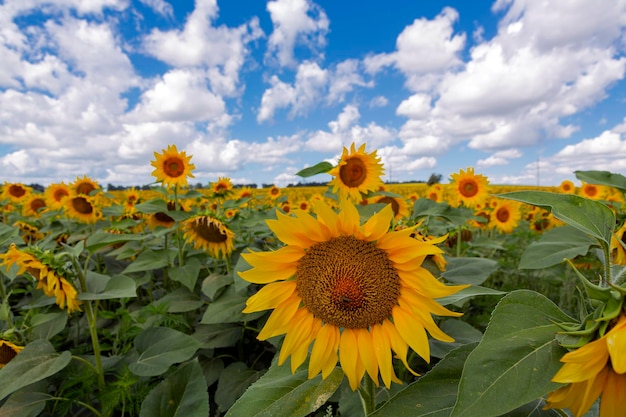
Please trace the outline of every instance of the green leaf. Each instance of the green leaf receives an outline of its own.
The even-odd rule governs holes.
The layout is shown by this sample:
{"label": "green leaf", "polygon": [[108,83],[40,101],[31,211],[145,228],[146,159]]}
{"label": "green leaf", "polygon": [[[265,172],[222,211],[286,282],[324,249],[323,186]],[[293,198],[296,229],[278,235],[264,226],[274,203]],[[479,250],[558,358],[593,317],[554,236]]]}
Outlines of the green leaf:
{"label": "green leaf", "polygon": [[564,194],[541,191],[519,191],[496,195],[499,197],[514,200],[541,207],[545,209],[550,210],[555,217],[576,228],[610,245],[611,240],[616,221],[614,212],[603,203],[572,194]]}
{"label": "green leaf", "polygon": [[471,286],[466,288],[465,288],[454,294],[449,296],[436,299],[437,302],[443,305],[447,305],[460,303],[465,301],[476,296],[485,295],[502,295],[507,293],[505,292],[493,289],[487,287],[477,286]]}
{"label": "green leaf", "polygon": [[14,392],[0,408],[0,416],[5,417],[35,417],[40,416],[45,407],[46,402],[51,396],[42,392],[33,392],[26,390]]}
{"label": "green leaf", "polygon": [[141,240],[146,238],[142,235],[130,234],[115,234],[106,232],[102,230],[98,230],[88,237],[86,243],[86,249],[92,253],[101,248],[105,246],[123,243],[128,241],[135,240]]}
{"label": "green leaf", "polygon": [[166,372],[171,365],[185,361],[191,358],[200,347],[200,343],[193,337],[167,327],[150,327],[145,330],[136,337],[134,343],[138,356],[135,362],[129,365],[129,369],[135,374],[139,376],[153,376],[160,375]]}
{"label": "green leaf", "polygon": [[169,313],[181,313],[196,310],[206,303],[197,295],[192,292],[186,287],[180,287],[175,290],[166,294],[166,295],[153,303],[156,305],[167,304]]}
{"label": "green leaf", "polygon": [[210,299],[213,300],[216,296],[222,289],[228,285],[233,283],[233,279],[231,275],[222,275],[214,273],[204,279],[202,283],[202,287],[201,292],[205,295]]}
{"label": "green leaf", "polygon": [[226,412],[242,395],[250,385],[258,379],[264,373],[261,371],[256,371],[248,368],[246,364],[242,362],[233,362],[225,368],[220,376],[215,394],[215,400],[219,408],[220,413]]}
{"label": "green leaf", "polygon": [[35,338],[48,340],[65,329],[68,319],[68,314],[64,310],[59,312],[56,312],[44,314],[36,314],[32,317],[31,324],[31,328],[32,336]]}
{"label": "green leaf", "polygon": [[421,198],[416,200],[413,209],[412,218],[417,219],[428,217],[444,219],[455,225],[463,225],[475,217],[471,209],[464,207],[451,207],[448,203],[442,202],[436,202],[427,198]]}
{"label": "green leaf", "polygon": [[447,257],[446,271],[442,275],[446,280],[457,283],[468,283],[474,285],[481,285],[498,267],[498,262],[492,259],[471,257]]}
{"label": "green leaf", "polygon": [[184,266],[178,266],[170,269],[169,274],[173,280],[181,283],[191,291],[194,291],[195,286],[202,266],[200,261],[196,258],[186,258]]}
{"label": "green leaf", "polygon": [[471,343],[460,347],[450,352],[425,375],[399,392],[374,412],[371,417],[401,416],[410,417],[426,416],[431,417],[448,417],[457,399],[457,391],[464,364],[468,356],[478,343]]}
{"label": "green leaf", "polygon": [[201,324],[196,326],[196,330],[192,337],[196,338],[201,344],[203,349],[207,349],[234,346],[238,340],[242,339],[242,326],[238,324],[224,323],[217,323],[215,324],[209,324],[205,325]]}
{"label": "green leaf", "polygon": [[10,243],[14,243],[22,241],[23,242],[19,235],[19,230],[17,227],[13,227],[1,222],[0,223],[0,245],[7,245]]}
{"label": "green leaf", "polygon": [[115,299],[136,297],[136,282],[130,277],[123,275],[116,275],[112,277],[104,276],[101,282],[105,284],[103,290],[96,292],[87,292],[79,293],[77,297],[80,300],[96,300]]}
{"label": "green leaf", "polygon": [[586,254],[589,250],[591,246],[597,245],[597,241],[588,235],[573,227],[565,225],[544,232],[539,240],[530,244],[520,258],[519,269],[541,269],[562,263],[566,259],[571,259],[577,256]]}
{"label": "green leaf", "polygon": [[303,417],[313,412],[326,403],[340,385],[344,376],[340,368],[335,368],[331,374],[324,380],[319,375],[312,379],[308,379],[308,367],[302,367],[292,375],[289,363],[279,367],[275,360],[269,369],[260,379],[250,386],[244,394],[235,403],[225,416],[230,417],[271,417],[280,415],[294,417]]}
{"label": "green leaf", "polygon": [[455,342],[444,342],[434,339],[429,339],[431,357],[442,358],[451,351],[463,345],[471,343],[479,342],[483,336],[482,332],[463,321],[459,319],[448,319],[439,324],[440,329],[453,338]]}
{"label": "green leaf", "polygon": [[167,266],[171,264],[176,253],[167,249],[154,251],[150,250],[146,250],[140,253],[137,257],[123,272],[125,274],[135,272],[159,269]]}
{"label": "green leaf", "polygon": [[498,304],[492,313],[492,317],[482,340],[467,358],[460,381],[458,399],[451,417],[488,417],[501,415],[539,398],[558,388],[560,384],[552,383],[551,379],[561,367],[560,358],[567,352],[555,339],[556,333],[561,329],[553,322],[573,322],[574,320],[561,311],[552,301],[537,292],[526,290],[517,290],[504,297]]}
{"label": "green leaf", "polygon": [[295,175],[305,178],[308,177],[323,173],[326,173],[331,170],[334,166],[329,162],[323,161],[313,166],[305,168],[296,173]]}
{"label": "green leaf", "polygon": [[578,179],[584,182],[592,184],[598,184],[613,187],[625,193],[626,193],[626,177],[620,174],[612,173],[608,171],[595,171],[592,170],[588,171],[573,171]]}
{"label": "green leaf", "polygon": [[206,381],[201,366],[196,358],[178,369],[149,392],[141,406],[139,417],[205,417],[209,415],[209,400]]}
{"label": "green leaf", "polygon": [[69,363],[71,359],[71,355],[69,351],[65,351],[60,354],[56,353],[53,346],[47,341],[42,339],[38,339],[30,343],[0,370],[0,400],[23,387],[48,377],[57,373],[66,367]]}
{"label": "green leaf", "polygon": [[247,296],[237,294],[231,284],[216,300],[209,304],[201,320],[201,324],[229,323],[236,322],[249,321],[259,317],[265,313],[261,312],[248,314],[241,312],[245,307]]}

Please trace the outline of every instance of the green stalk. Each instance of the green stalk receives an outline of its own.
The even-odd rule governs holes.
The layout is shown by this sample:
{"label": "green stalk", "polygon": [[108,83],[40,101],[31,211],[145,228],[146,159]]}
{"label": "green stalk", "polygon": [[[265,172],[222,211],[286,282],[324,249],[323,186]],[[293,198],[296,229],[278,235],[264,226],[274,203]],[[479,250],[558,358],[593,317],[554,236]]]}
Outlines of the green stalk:
{"label": "green stalk", "polygon": [[374,382],[367,372],[364,377],[363,385],[359,388],[359,392],[364,412],[364,414],[366,417],[372,414],[375,410],[375,386]]}
{"label": "green stalk", "polygon": [[611,276],[610,249],[609,245],[605,242],[601,240],[601,245],[603,250],[604,256],[604,275],[602,278],[601,286],[605,287],[608,286],[608,283],[611,283]]}
{"label": "green stalk", "polygon": [[7,321],[8,327],[12,329],[14,326],[11,316],[10,304],[8,303],[8,299],[5,286],[4,283],[4,274],[0,274],[0,298],[3,304],[7,305],[7,315],[6,319]]}

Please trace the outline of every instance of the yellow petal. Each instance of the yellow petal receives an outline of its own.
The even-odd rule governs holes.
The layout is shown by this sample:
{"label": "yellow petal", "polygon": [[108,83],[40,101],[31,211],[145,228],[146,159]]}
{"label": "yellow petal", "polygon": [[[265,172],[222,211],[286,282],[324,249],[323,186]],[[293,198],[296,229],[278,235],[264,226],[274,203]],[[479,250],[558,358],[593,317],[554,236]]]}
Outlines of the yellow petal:
{"label": "yellow petal", "polygon": [[314,244],[315,242],[309,238],[301,228],[301,223],[297,218],[283,214],[279,212],[277,214],[278,219],[273,219],[265,220],[268,226],[275,234],[278,239],[288,245],[298,246],[303,248],[307,248]]}
{"label": "yellow petal", "polygon": [[312,338],[310,333],[312,329],[312,321],[314,318],[312,314],[304,307],[296,311],[291,322],[293,324],[285,335],[281,348],[278,363],[281,366],[284,362],[293,352],[304,344],[308,347]]}
{"label": "yellow petal", "polygon": [[339,232],[338,225],[339,221],[338,216],[327,204],[320,200],[312,203],[314,210],[317,215],[317,220],[323,224],[328,228],[330,234],[334,237],[339,236]]}
{"label": "yellow petal", "polygon": [[608,350],[606,346],[606,340],[602,338],[589,343],[575,350],[564,355],[560,360],[565,363],[553,378],[552,382],[568,383],[584,381],[601,372],[606,365],[609,358]]}
{"label": "yellow petal", "polygon": [[427,299],[417,294],[407,290],[404,290],[398,299],[399,305],[403,307],[406,311],[410,311],[417,320],[431,335],[434,338],[444,342],[454,342],[454,339],[443,332],[436,324],[433,319],[430,311],[428,308],[424,308],[427,303]]}
{"label": "yellow petal", "polygon": [[389,388],[391,383],[393,371],[391,349],[390,342],[386,332],[385,332],[380,324],[375,324],[377,325],[371,326],[372,338],[374,342],[374,349],[380,372],[381,377],[386,387]]}
{"label": "yellow petal", "polygon": [[358,212],[356,208],[352,203],[347,200],[343,200],[341,203],[341,210],[339,214],[339,233],[342,235],[348,236],[357,234],[360,224],[360,217]]}
{"label": "yellow petal", "polygon": [[408,349],[408,345],[404,339],[400,335],[394,325],[390,320],[387,319],[382,322],[382,328],[386,333],[389,339],[392,350],[396,353],[396,357],[401,360],[407,370],[417,377],[419,374],[413,370],[409,365],[407,361]]}
{"label": "yellow petal", "polygon": [[297,269],[297,264],[286,264],[283,269],[275,270],[265,270],[261,267],[257,267],[246,271],[239,272],[239,276],[246,281],[258,284],[267,284],[276,281],[284,281],[294,276]]}
{"label": "yellow petal", "polygon": [[344,373],[348,379],[350,387],[354,392],[358,388],[360,381],[358,377],[358,364],[359,360],[357,338],[355,332],[351,329],[345,328],[342,332],[340,338],[340,344],[339,351],[341,368],[343,369]]}
{"label": "yellow petal", "polygon": [[257,337],[260,340],[266,340],[272,337],[283,334],[290,330],[293,326],[291,322],[302,300],[298,297],[290,297],[275,308],[266,322],[263,328]]}
{"label": "yellow petal", "polygon": [[371,378],[378,387],[378,363],[372,338],[369,330],[364,328],[360,328],[355,330],[359,351],[359,356],[364,367]]}
{"label": "yellow petal", "polygon": [[368,241],[377,241],[389,231],[389,226],[394,215],[391,205],[386,205],[382,210],[371,216],[363,226],[363,233]]}
{"label": "yellow petal", "polygon": [[626,373],[626,317],[622,316],[618,322],[606,335],[606,342],[611,359],[612,367],[617,373],[622,374]]}
{"label": "yellow petal", "polygon": [[305,254],[304,249],[298,246],[284,246],[274,251],[241,253],[241,256],[253,267],[265,265],[269,263],[273,265],[278,265],[278,269],[282,265],[291,263],[295,263],[301,259]]}
{"label": "yellow petal", "polygon": [[392,315],[395,326],[401,336],[414,351],[428,363],[430,363],[430,349],[425,329],[420,325],[412,314],[404,309],[400,306],[395,306],[392,311]]}
{"label": "yellow petal", "polygon": [[422,295],[429,298],[442,298],[456,293],[462,289],[471,285],[447,285],[435,278],[429,271],[422,267],[418,267],[410,271],[399,271],[398,274],[402,283]]}
{"label": "yellow petal", "polygon": [[600,405],[600,417],[626,417],[626,408],[624,405],[624,393],[626,393],[626,374],[618,374],[612,371],[609,371],[605,382]]}
{"label": "yellow petal", "polygon": [[321,242],[329,240],[332,237],[328,227],[324,224],[318,221],[313,217],[306,212],[302,211],[296,211],[295,215],[300,222],[300,226],[305,234],[312,240],[316,242]]}
{"label": "yellow petal", "polygon": [[257,293],[248,298],[245,309],[242,311],[245,313],[249,313],[266,310],[274,308],[290,297],[296,291],[296,281],[287,281],[268,284],[260,289]]}
{"label": "yellow petal", "polygon": [[308,378],[312,379],[326,367],[328,367],[328,363],[334,360],[333,369],[337,362],[337,351],[339,340],[338,328],[333,325],[327,324],[322,326],[317,334],[311,353],[309,364],[309,369]]}

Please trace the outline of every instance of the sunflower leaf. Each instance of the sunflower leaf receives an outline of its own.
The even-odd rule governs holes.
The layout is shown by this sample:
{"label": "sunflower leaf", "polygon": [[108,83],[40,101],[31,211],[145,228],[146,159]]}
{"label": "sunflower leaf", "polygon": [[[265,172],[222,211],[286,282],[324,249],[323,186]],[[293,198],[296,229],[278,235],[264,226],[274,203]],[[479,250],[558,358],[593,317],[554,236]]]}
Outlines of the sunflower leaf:
{"label": "sunflower leaf", "polygon": [[625,193],[626,193],[626,177],[620,174],[612,173],[608,171],[595,171],[592,170],[588,171],[574,171],[576,178],[587,183],[592,184],[598,184],[613,187]]}
{"label": "sunflower leaf", "polygon": [[4,398],[23,387],[41,380],[57,373],[66,367],[69,363],[71,359],[71,352],[65,351],[60,354],[55,351],[53,346],[47,341],[42,339],[38,339],[30,343],[0,370],[0,400]]}
{"label": "sunflower leaf", "polygon": [[176,255],[176,252],[166,249],[153,251],[151,250],[145,250],[139,254],[135,260],[124,269],[123,273],[125,274],[133,272],[147,271],[161,268],[170,265]]}
{"label": "sunflower leaf", "polygon": [[145,236],[136,234],[115,234],[106,232],[102,230],[97,230],[94,234],[90,235],[87,239],[86,246],[85,248],[92,253],[101,248],[105,246],[118,244],[133,240],[141,240],[145,239]]}
{"label": "sunflower leaf", "polygon": [[198,278],[200,271],[202,267],[201,262],[197,258],[193,258],[187,257],[183,266],[178,266],[170,269],[169,274],[174,281],[178,281],[186,287],[191,291],[194,291]]}
{"label": "sunflower leaf", "polygon": [[483,283],[491,274],[497,270],[498,266],[498,262],[492,259],[472,257],[447,257],[447,262],[446,271],[441,275],[447,280],[456,283],[479,285]]}
{"label": "sunflower leaf", "polygon": [[586,254],[592,245],[597,245],[597,241],[588,235],[573,227],[565,225],[546,231],[539,240],[531,243],[524,252],[521,257],[519,264],[519,269],[541,269],[562,263],[566,259],[571,259],[577,256]]}
{"label": "sunflower leaf", "polygon": [[101,274],[97,274],[91,271],[87,274],[88,278],[93,274],[102,277],[102,279],[99,285],[105,287],[92,292],[87,292],[79,293],[77,298],[80,300],[100,300],[126,298],[132,298],[137,296],[136,291],[136,282],[131,278],[124,275],[116,275],[112,277],[105,276]]}
{"label": "sunflower leaf", "polygon": [[561,385],[550,381],[561,366],[560,359],[567,351],[559,345],[555,337],[560,328],[554,322],[573,322],[574,320],[561,311],[554,303],[544,296],[536,292],[528,290],[516,290],[504,297],[497,305],[481,342],[469,355],[464,366],[459,385],[458,399],[450,417],[483,417],[500,416],[547,394]]}
{"label": "sunflower leaf", "polygon": [[610,245],[616,221],[615,213],[603,203],[572,194],[562,194],[543,191],[518,191],[496,195],[501,198],[511,199],[540,207],[551,211],[556,218],[602,241],[607,245]]}
{"label": "sunflower leaf", "polygon": [[344,377],[343,372],[337,366],[326,379],[322,380],[321,375],[308,380],[308,366],[302,366],[292,375],[289,364],[278,366],[275,360],[267,372],[257,381],[251,385],[229,410],[225,417],[270,417],[280,415],[295,417],[302,417],[310,414],[326,403],[340,385]]}
{"label": "sunflower leaf", "polygon": [[139,417],[205,417],[209,415],[209,400],[206,381],[201,366],[196,358],[188,363],[182,366],[151,390],[142,403]]}
{"label": "sunflower leaf", "polygon": [[295,175],[305,178],[308,177],[323,173],[326,173],[332,169],[333,165],[328,162],[324,161],[313,166],[305,168],[296,173]]}
{"label": "sunflower leaf", "polygon": [[134,343],[138,356],[135,362],[129,365],[129,369],[135,374],[139,376],[156,376],[165,373],[171,365],[185,361],[191,358],[202,344],[193,337],[173,329],[165,327],[150,327],[145,330],[136,337]]}

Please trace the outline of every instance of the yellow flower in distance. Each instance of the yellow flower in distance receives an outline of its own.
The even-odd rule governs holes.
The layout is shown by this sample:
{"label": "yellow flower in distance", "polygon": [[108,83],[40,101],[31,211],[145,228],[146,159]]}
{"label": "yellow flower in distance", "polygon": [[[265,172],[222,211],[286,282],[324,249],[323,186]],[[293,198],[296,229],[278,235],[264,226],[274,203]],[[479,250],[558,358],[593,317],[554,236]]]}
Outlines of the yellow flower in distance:
{"label": "yellow flower in distance", "polygon": [[626,408],[623,403],[624,393],[626,393],[626,331],[626,315],[622,314],[611,329],[603,336],[579,348],[564,355],[560,361],[565,363],[553,378],[553,382],[568,384],[549,394],[547,399],[545,408],[569,408],[575,417],[579,417],[585,414],[600,396],[600,417],[626,417]]}
{"label": "yellow flower in distance", "polygon": [[396,197],[387,195],[377,197],[374,201],[374,203],[382,204],[386,204],[390,205],[393,211],[395,220],[399,220],[408,218],[410,214],[409,206],[403,197],[399,196]]}
{"label": "yellow flower in distance", "polygon": [[480,174],[475,174],[473,168],[470,167],[466,170],[460,169],[459,173],[455,173],[451,175],[452,181],[452,188],[456,193],[457,200],[459,204],[462,203],[468,207],[472,207],[477,204],[481,204],[485,202],[488,196],[488,178]]}
{"label": "yellow flower in distance", "polygon": [[53,209],[63,209],[63,201],[65,198],[70,196],[71,192],[70,187],[62,182],[49,185],[44,192],[45,197],[47,206]]}
{"label": "yellow flower in distance", "polygon": [[3,187],[2,197],[9,200],[14,203],[18,203],[22,201],[28,197],[32,191],[32,188],[24,185],[20,183],[5,183]]}
{"label": "yellow flower in distance", "polygon": [[162,150],[161,154],[154,152],[155,160],[150,163],[155,168],[151,175],[155,177],[157,181],[161,182],[167,186],[184,186],[188,185],[187,177],[195,178],[191,172],[196,166],[190,163],[191,156],[187,156],[185,151],[178,152],[176,145],[169,145],[166,149]]}
{"label": "yellow flower in distance", "polygon": [[81,178],[79,177],[70,185],[70,189],[76,194],[81,195],[91,196],[93,191],[101,190],[100,186],[97,182],[85,175]]}
{"label": "yellow flower in distance", "polygon": [[518,225],[521,218],[520,204],[513,201],[505,201],[507,200],[499,202],[492,212],[490,218],[491,225],[503,233],[512,233],[513,231]]}
{"label": "yellow flower in distance", "polygon": [[212,190],[215,195],[222,196],[226,195],[232,191],[233,185],[231,179],[226,177],[220,177],[217,182],[211,183]]}
{"label": "yellow flower in distance", "polygon": [[312,202],[317,218],[301,210],[294,211],[295,217],[277,212],[277,220],[267,220],[268,226],[285,245],[276,251],[245,253],[241,255],[253,268],[238,274],[246,281],[266,285],[248,299],[244,313],[274,309],[257,338],[263,340],[285,334],[278,361],[281,366],[290,356],[292,373],[305,361],[313,342],[307,375],[312,378],[321,372],[323,379],[330,374],[339,361],[352,389],[356,390],[366,371],[377,385],[380,377],[388,388],[392,381],[401,383],[393,371],[392,352],[412,371],[407,361],[409,347],[425,360],[431,360],[427,332],[436,339],[449,342],[454,340],[440,330],[431,315],[460,316],[437,303],[434,299],[454,294],[466,286],[448,286],[440,282],[421,265],[425,257],[443,252],[433,244],[412,238],[414,227],[389,232],[389,226],[393,217],[391,206],[387,205],[362,225],[354,203],[342,199],[338,214],[323,201]]}
{"label": "yellow flower in distance", "polygon": [[8,341],[0,339],[0,368],[2,368],[12,360],[23,348],[22,346],[18,346]]}
{"label": "yellow flower in distance", "polygon": [[333,194],[338,192],[341,198],[349,198],[354,202],[359,202],[363,199],[361,194],[368,194],[369,192],[379,190],[383,185],[381,178],[384,173],[384,169],[375,151],[368,153],[365,152],[366,145],[362,144],[357,150],[354,143],[352,143],[349,151],[344,146],[342,155],[336,167],[327,172],[335,178],[328,183],[332,188]]}
{"label": "yellow flower in distance", "polygon": [[571,194],[575,192],[576,188],[573,182],[569,180],[563,180],[559,186],[559,188],[560,192],[564,194]]}
{"label": "yellow flower in distance", "polygon": [[233,252],[234,248],[234,240],[235,234],[223,223],[219,220],[209,216],[203,215],[199,215],[185,221],[183,225],[185,239],[193,244],[196,249],[204,249],[215,258],[225,258]]}

